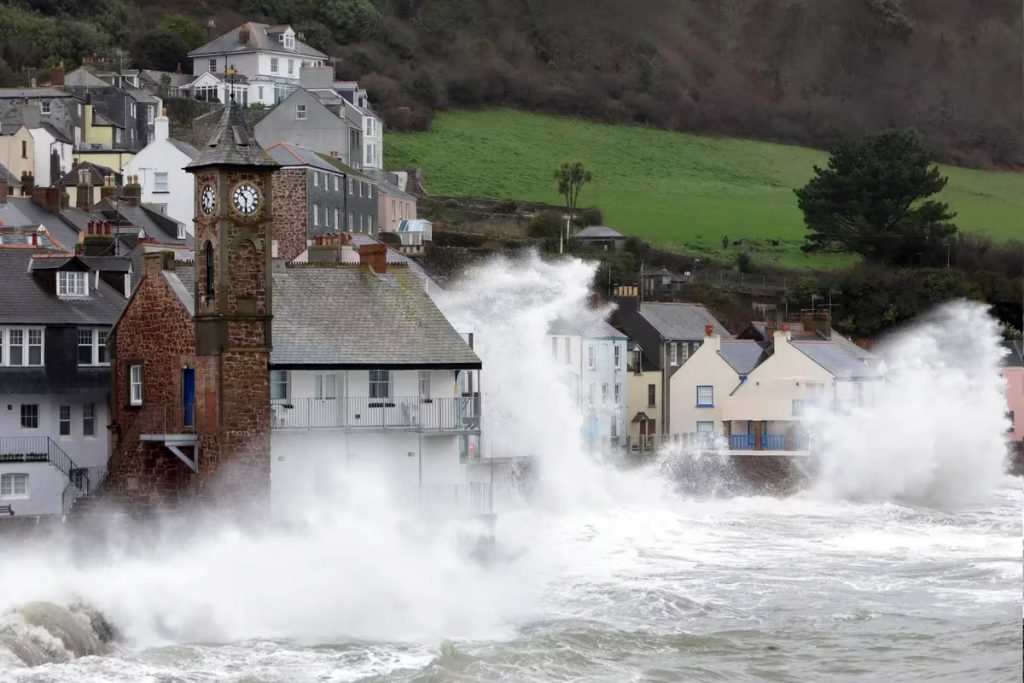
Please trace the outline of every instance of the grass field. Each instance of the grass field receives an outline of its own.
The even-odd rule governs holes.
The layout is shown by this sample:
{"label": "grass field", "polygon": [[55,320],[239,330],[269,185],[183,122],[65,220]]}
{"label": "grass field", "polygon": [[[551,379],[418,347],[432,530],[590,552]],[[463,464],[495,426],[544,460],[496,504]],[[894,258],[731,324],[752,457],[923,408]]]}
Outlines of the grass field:
{"label": "grass field", "polygon": [[[430,133],[389,134],[385,152],[388,167],[417,166],[425,169],[428,189],[432,194],[482,196],[560,203],[551,175],[562,161],[582,161],[595,177],[581,192],[581,206],[598,205],[609,225],[659,244],[722,256],[722,238],[754,240],[754,258],[792,267],[830,268],[851,263],[855,258],[847,255],[807,255],[799,250],[805,231],[792,189],[807,183],[815,163],[823,164],[827,155],[820,150],[732,138],[719,138],[632,127],[621,127],[497,108],[484,111],[442,113],[436,117]],[[957,223],[963,231],[984,233],[1001,240],[1024,237],[1024,174],[942,167],[950,179],[942,198],[958,213]]]}

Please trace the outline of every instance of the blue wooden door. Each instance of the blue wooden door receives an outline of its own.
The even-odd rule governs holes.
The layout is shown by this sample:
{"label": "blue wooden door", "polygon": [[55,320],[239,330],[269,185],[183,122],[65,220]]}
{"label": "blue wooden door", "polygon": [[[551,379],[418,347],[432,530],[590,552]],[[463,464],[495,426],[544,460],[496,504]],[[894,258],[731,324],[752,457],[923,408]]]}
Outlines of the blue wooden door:
{"label": "blue wooden door", "polygon": [[195,369],[187,368],[182,371],[183,425],[187,427],[193,427],[195,415]]}

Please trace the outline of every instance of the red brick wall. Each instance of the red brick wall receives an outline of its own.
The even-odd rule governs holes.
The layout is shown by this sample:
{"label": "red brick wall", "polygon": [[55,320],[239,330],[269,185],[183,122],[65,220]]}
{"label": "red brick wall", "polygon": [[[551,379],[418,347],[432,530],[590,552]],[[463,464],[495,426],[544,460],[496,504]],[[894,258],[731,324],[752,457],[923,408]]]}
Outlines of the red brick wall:
{"label": "red brick wall", "polygon": [[291,261],[305,250],[307,237],[308,204],[306,170],[302,169],[279,169],[274,175],[272,198],[273,202],[273,239],[277,241],[278,258]]}
{"label": "red brick wall", "polygon": [[[122,502],[156,504],[177,500],[188,487],[192,474],[173,454],[161,445],[138,442],[140,433],[162,433],[182,424],[182,368],[195,367],[194,330],[191,318],[160,271],[165,267],[171,267],[173,256],[168,254],[150,254],[145,257],[145,274],[117,327],[114,341],[112,377],[113,452],[109,464],[107,491]],[[130,406],[129,366],[138,363],[143,367],[143,405]]]}

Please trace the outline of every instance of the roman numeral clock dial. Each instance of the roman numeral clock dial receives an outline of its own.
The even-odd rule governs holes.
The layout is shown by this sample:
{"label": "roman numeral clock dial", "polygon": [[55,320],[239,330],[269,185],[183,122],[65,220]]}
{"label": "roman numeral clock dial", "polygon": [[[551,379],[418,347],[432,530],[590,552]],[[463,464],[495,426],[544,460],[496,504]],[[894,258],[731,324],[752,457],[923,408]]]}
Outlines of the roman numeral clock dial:
{"label": "roman numeral clock dial", "polygon": [[209,215],[213,213],[216,203],[216,192],[213,186],[208,185],[202,190],[200,205],[202,211],[205,215]]}
{"label": "roman numeral clock dial", "polygon": [[232,195],[232,199],[235,210],[241,214],[247,216],[252,215],[258,208],[260,199],[258,190],[252,185],[247,183],[243,183],[235,187]]}

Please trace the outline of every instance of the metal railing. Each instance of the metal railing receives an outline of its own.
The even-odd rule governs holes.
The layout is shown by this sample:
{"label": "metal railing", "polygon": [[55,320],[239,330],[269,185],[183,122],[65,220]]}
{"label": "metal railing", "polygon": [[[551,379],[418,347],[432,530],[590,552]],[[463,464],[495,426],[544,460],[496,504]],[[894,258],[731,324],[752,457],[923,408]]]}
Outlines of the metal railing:
{"label": "metal railing", "polygon": [[399,500],[400,505],[408,509],[413,509],[432,514],[458,514],[462,515],[487,514],[493,512],[493,485],[487,482],[470,482],[468,483],[444,483],[424,484],[404,491]]}
{"label": "metal railing", "polygon": [[62,509],[64,514],[69,513],[78,500],[85,495],[96,492],[106,477],[107,467],[97,466],[95,467],[78,468],[72,471],[68,485],[64,489],[62,495]]}
{"label": "metal railing", "polygon": [[6,436],[0,438],[0,462],[48,462],[70,478],[72,473],[77,467],[68,454],[52,439],[46,436]]}
{"label": "metal railing", "polygon": [[646,435],[639,437],[628,437],[623,441],[627,452],[634,454],[655,452],[664,446],[673,446],[687,449],[749,451],[808,451],[811,443],[810,435],[804,433],[784,434],[762,434],[759,448],[755,434],[731,434],[727,437],[722,434],[707,432],[667,435]]}
{"label": "metal railing", "polygon": [[295,398],[271,401],[272,428],[276,430],[334,428],[374,431],[477,431],[480,427],[480,396],[424,399],[419,397],[395,397],[379,398],[351,397],[327,399]]}

